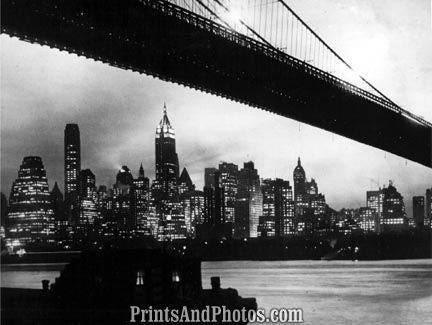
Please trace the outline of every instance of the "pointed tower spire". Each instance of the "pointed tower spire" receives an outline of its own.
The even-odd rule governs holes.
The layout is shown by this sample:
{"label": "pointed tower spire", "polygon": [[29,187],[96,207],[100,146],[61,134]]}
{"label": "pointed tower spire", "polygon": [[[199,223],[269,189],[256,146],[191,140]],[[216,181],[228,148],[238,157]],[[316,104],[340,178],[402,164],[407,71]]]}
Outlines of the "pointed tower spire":
{"label": "pointed tower spire", "polygon": [[159,125],[163,128],[165,126],[172,129],[172,127],[168,118],[167,113],[166,104],[164,101],[164,105],[163,116],[161,120]]}
{"label": "pointed tower spire", "polygon": [[174,131],[173,127],[172,127],[167,114],[166,104],[164,101],[164,105],[163,116],[159,123],[159,125],[156,130],[156,137],[168,137],[175,138]]}
{"label": "pointed tower spire", "polygon": [[141,178],[145,177],[144,170],[142,163],[143,162],[141,162],[139,170],[139,178]]}
{"label": "pointed tower spire", "polygon": [[51,191],[51,193],[57,196],[61,196],[63,199],[63,195],[60,190],[57,182],[56,181]]}
{"label": "pointed tower spire", "polygon": [[301,160],[299,156],[298,159],[298,166],[301,166]]}

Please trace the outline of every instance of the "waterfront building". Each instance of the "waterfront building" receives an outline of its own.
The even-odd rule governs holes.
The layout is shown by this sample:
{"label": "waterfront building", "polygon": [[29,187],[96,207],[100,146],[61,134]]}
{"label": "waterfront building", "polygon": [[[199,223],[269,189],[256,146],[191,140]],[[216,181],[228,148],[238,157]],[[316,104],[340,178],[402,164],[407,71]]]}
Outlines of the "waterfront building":
{"label": "waterfront building", "polygon": [[[359,225],[360,221],[360,213],[359,209],[350,209],[342,208],[334,217],[333,226],[336,231],[345,235],[350,235],[354,231],[360,229]],[[375,211],[375,209],[372,210]]]}
{"label": "waterfront building", "polygon": [[41,158],[36,156],[30,156],[24,158],[22,163],[18,172],[18,177],[13,183],[9,200],[10,207],[7,217],[6,235],[9,245],[20,245],[30,243],[53,241],[54,229],[54,215],[51,203],[50,196],[46,174]]}

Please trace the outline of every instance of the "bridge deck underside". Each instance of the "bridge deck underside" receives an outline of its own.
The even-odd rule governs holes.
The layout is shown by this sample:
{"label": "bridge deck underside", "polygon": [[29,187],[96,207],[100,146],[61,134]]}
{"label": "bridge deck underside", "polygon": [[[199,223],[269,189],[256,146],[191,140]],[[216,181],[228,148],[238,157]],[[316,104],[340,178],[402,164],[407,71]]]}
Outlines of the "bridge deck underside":
{"label": "bridge deck underside", "polygon": [[[108,63],[112,65],[155,76],[165,80],[178,83],[231,99],[318,127],[417,162],[432,168],[432,154],[431,150],[432,136],[431,128],[413,121],[366,98],[354,94],[331,82],[309,72],[300,65],[287,64],[255,48],[222,36],[208,28],[203,28],[191,23],[192,17],[179,18],[133,0],[98,1],[92,0],[62,1],[14,1],[2,1],[2,31],[25,40],[47,45]],[[104,10],[100,9],[103,3]]]}

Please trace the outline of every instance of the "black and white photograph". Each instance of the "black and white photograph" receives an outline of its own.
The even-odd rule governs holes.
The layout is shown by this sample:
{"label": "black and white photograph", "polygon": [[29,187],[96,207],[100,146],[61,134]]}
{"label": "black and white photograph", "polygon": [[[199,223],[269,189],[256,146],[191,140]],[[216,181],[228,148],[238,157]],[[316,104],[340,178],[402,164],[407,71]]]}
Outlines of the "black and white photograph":
{"label": "black and white photograph", "polygon": [[103,324],[383,324],[432,324],[432,0],[1,0],[0,69],[1,263],[1,324]]}

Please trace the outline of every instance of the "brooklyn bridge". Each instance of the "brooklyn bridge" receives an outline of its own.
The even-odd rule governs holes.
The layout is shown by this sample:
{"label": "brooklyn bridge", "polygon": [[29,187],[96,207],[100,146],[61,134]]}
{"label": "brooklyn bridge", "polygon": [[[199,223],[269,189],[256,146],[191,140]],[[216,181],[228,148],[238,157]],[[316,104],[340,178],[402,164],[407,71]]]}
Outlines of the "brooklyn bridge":
{"label": "brooklyn bridge", "polygon": [[293,11],[285,1],[261,0],[232,1],[228,0],[75,0],[3,0],[1,4],[2,33],[30,42],[48,46],[103,62],[119,68],[132,70],[227,98],[320,128],[386,151],[432,168],[432,124],[400,107],[352,68],[349,63],[333,49]]}

